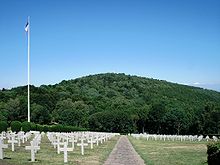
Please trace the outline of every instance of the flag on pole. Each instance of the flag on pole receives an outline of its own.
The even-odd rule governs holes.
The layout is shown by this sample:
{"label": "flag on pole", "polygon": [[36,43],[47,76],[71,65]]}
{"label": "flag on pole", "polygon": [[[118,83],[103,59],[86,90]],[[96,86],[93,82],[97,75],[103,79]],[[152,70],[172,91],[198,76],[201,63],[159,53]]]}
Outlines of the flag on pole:
{"label": "flag on pole", "polygon": [[25,31],[28,32],[29,28],[29,23],[28,21],[25,27]]}

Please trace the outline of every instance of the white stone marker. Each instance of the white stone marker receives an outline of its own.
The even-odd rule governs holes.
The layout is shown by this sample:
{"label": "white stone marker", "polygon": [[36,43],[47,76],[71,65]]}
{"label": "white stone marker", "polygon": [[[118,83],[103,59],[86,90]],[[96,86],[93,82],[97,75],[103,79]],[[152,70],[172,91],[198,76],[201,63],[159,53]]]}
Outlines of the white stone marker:
{"label": "white stone marker", "polygon": [[81,143],[77,143],[77,146],[81,146],[81,154],[84,155],[84,146],[88,146],[88,144],[86,143],[84,143],[84,139],[82,137],[81,139]]}
{"label": "white stone marker", "polygon": [[96,139],[96,144],[98,147],[99,143],[99,135],[97,133],[96,137],[95,141]]}
{"label": "white stone marker", "polygon": [[57,148],[57,153],[60,154],[60,144],[61,146],[60,138],[59,134],[57,134],[55,139],[53,143],[55,149],[55,145]]}
{"label": "white stone marker", "polygon": [[77,144],[77,140],[73,135],[70,140],[70,141],[72,144],[72,149],[75,149],[75,141]]}
{"label": "white stone marker", "polygon": [[64,147],[59,149],[61,150],[59,151],[63,151],[64,153],[64,163],[67,163],[68,161],[67,157],[68,151],[73,151],[73,148],[67,148],[67,142],[64,142]]}
{"label": "white stone marker", "polygon": [[94,143],[97,141],[93,140],[93,136],[91,136],[88,141],[89,144],[90,142],[90,148],[93,149],[93,143]]}
{"label": "white stone marker", "polygon": [[16,141],[14,136],[13,135],[11,140],[8,140],[8,143],[11,143],[12,151],[14,151],[14,147],[15,143],[18,143],[17,139]]}
{"label": "white stone marker", "polygon": [[3,149],[6,148],[8,148],[8,145],[6,143],[5,145],[1,139],[0,142],[0,159],[3,159],[4,157]]}
{"label": "white stone marker", "polygon": [[57,142],[54,143],[57,145],[57,153],[60,154],[60,144],[61,146],[60,140],[60,136],[58,134],[57,138]]}
{"label": "white stone marker", "polygon": [[210,139],[208,135],[207,135],[205,139],[207,140],[205,141],[209,141]]}
{"label": "white stone marker", "polygon": [[18,141],[18,145],[20,148],[21,144],[21,137],[19,135],[17,139]]}
{"label": "white stone marker", "polygon": [[213,139],[215,142],[219,140],[218,139],[216,136],[213,136]]}
{"label": "white stone marker", "polygon": [[0,140],[3,140],[7,138],[5,137],[3,131],[0,135]]}
{"label": "white stone marker", "polygon": [[34,162],[35,160],[35,152],[40,149],[40,146],[34,146],[34,144],[32,140],[31,143],[30,141],[31,146],[26,146],[25,149],[27,150],[31,150],[31,161]]}

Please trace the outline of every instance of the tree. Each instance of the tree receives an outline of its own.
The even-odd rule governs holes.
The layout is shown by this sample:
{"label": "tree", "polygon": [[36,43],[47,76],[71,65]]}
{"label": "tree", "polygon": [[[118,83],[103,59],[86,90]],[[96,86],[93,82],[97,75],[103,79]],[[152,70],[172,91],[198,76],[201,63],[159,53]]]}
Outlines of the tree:
{"label": "tree", "polygon": [[65,100],[59,101],[57,105],[56,106],[55,117],[56,115],[56,121],[60,123],[61,124],[76,126],[81,127],[86,127],[88,126],[88,122],[89,110],[90,110],[89,106],[82,101],[77,101],[73,103],[71,99],[67,99]]}
{"label": "tree", "polygon": [[215,105],[211,103],[207,103],[203,110],[201,114],[201,118],[200,120],[202,127],[202,133],[204,134],[208,134],[212,133],[210,134],[219,133],[220,131],[220,120],[219,122],[220,114],[220,108],[219,106],[215,106]]}
{"label": "tree", "polygon": [[7,132],[8,125],[6,121],[0,121],[0,133],[3,131]]}
{"label": "tree", "polygon": [[8,112],[5,108],[5,103],[1,102],[0,103],[0,121],[7,121],[8,116]]}
{"label": "tree", "polygon": [[31,105],[31,121],[36,123],[43,124],[48,124],[50,122],[51,118],[51,117],[48,110],[44,107],[35,103]]}
{"label": "tree", "polygon": [[162,126],[165,120],[165,116],[166,112],[165,104],[162,102],[158,103],[157,103],[152,106],[150,111],[149,112],[149,118],[147,122],[147,128],[150,133],[155,133],[159,134],[162,133],[163,129],[162,131]]}
{"label": "tree", "polygon": [[116,111],[105,111],[94,114],[89,117],[89,127],[91,130],[100,131],[111,132],[128,133],[132,133],[134,130],[134,125],[130,112],[126,111],[120,111],[114,110]]}
{"label": "tree", "polygon": [[8,121],[12,121],[16,119],[18,119],[19,121],[20,117],[20,102],[18,98],[14,98],[16,99],[10,99],[5,106],[5,109],[8,113]]}
{"label": "tree", "polygon": [[137,107],[139,108],[135,110],[138,116],[138,119],[136,124],[137,126],[138,132],[142,132],[143,133],[145,132],[145,128],[147,123],[147,121],[149,117],[150,106],[146,105],[145,105],[141,107]]}
{"label": "tree", "polygon": [[190,123],[186,113],[183,109],[179,108],[173,108],[171,109],[166,113],[165,118],[164,126],[167,128],[166,132],[170,134],[177,134],[179,135],[181,133],[186,133],[184,132],[187,128],[188,129]]}

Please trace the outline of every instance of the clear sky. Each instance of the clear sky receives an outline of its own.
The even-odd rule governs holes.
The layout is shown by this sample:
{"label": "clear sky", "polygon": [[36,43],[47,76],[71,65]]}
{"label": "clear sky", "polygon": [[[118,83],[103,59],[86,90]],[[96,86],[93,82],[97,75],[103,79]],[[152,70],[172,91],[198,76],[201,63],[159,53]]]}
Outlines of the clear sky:
{"label": "clear sky", "polygon": [[63,80],[68,80],[92,74],[111,72],[122,73],[165,80],[173,82],[205,87],[220,91],[220,0],[0,0],[0,88],[9,88],[27,84],[27,38],[24,28],[27,20],[27,16],[31,16],[31,84],[38,86],[45,84],[53,84],[58,83]]}

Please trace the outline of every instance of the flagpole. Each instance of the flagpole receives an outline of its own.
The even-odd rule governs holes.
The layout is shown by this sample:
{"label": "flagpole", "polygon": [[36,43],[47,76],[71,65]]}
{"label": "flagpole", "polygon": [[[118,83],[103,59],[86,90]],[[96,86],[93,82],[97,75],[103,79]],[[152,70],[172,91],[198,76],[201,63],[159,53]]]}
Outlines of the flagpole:
{"label": "flagpole", "polygon": [[30,16],[28,16],[28,25],[29,23],[28,32],[28,122],[30,122]]}

